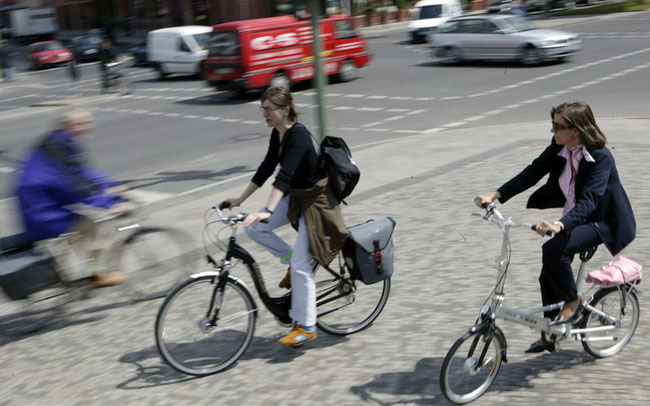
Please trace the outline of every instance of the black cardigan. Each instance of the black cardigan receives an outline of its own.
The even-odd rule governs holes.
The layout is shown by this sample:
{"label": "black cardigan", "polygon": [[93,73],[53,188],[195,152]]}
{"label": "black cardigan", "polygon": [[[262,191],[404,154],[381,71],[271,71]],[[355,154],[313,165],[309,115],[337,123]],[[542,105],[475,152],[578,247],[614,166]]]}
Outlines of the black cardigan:
{"label": "black cardigan", "polygon": [[[634,215],[629,201],[620,181],[613,157],[607,147],[588,151],[596,162],[581,161],[576,176],[575,191],[576,205],[560,219],[568,233],[577,225],[588,223],[594,224],[601,239],[612,255],[616,255],[634,239],[636,227]],[[546,175],[550,174],[547,182],[530,196],[526,207],[542,209],[564,207],[566,199],[559,185],[559,178],[566,164],[566,158],[557,155],[563,147],[556,144],[554,137],[551,144],[529,165],[520,173],[496,190],[501,194],[500,202],[504,203],[515,195],[533,186]]]}
{"label": "black cardigan", "polygon": [[280,169],[272,185],[286,194],[289,188],[306,189],[311,188],[323,176],[318,176],[317,163],[317,157],[311,134],[303,124],[295,123],[285,134],[281,146],[277,129],[273,129],[266,155],[251,181],[260,187],[272,175],[279,162]]}

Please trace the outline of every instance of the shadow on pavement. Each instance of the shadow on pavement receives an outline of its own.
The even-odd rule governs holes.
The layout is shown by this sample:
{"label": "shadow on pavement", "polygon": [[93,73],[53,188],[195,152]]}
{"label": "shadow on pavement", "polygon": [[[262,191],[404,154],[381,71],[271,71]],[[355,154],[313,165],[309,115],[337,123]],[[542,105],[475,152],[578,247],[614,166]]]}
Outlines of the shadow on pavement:
{"label": "shadow on pavement", "polygon": [[[150,347],[142,350],[125,354],[119,358],[119,362],[136,365],[137,370],[136,375],[117,385],[117,389],[132,390],[174,384],[200,378],[183,374],[168,366],[161,358],[157,347]],[[233,365],[219,373],[225,373],[229,370],[236,367],[240,362],[255,359],[267,359],[267,363],[272,364],[288,363],[310,350],[332,346],[348,340],[346,337],[334,336],[320,334],[316,340],[308,343],[301,347],[294,348],[284,347],[276,342],[282,335],[267,337],[254,337],[247,351]],[[152,366],[144,366],[145,361],[155,359],[159,364]]]}
{"label": "shadow on pavement", "polygon": [[245,166],[237,166],[221,171],[200,170],[178,171],[164,171],[158,172],[152,176],[138,179],[126,179],[122,181],[129,184],[130,189],[135,189],[144,188],[165,183],[189,181],[192,180],[203,180],[218,181],[226,178],[234,174],[252,172],[251,169]]}
{"label": "shadow on pavement", "polygon": [[[350,391],[355,394],[363,401],[381,405],[411,404],[420,405],[442,405],[453,404],[446,400],[439,387],[439,373],[443,362],[443,358],[422,358],[416,365],[413,371],[405,372],[393,372],[376,375],[372,381],[364,385],[351,387]],[[500,371],[491,386],[486,393],[515,391],[525,389],[531,389],[535,386],[531,381],[540,375],[549,372],[557,371],[561,374],[568,373],[573,366],[587,364],[595,362],[593,358],[582,352],[572,350],[545,354],[541,356],[527,359],[522,362],[502,364]],[[379,400],[376,394],[387,394],[392,396],[405,398],[388,401]]]}

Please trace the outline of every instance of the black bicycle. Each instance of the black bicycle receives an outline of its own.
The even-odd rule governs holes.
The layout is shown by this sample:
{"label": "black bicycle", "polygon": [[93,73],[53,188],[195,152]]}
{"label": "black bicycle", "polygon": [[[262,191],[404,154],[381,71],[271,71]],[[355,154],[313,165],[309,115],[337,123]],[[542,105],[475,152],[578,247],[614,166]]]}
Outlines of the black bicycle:
{"label": "black bicycle", "polygon": [[[229,367],[239,359],[251,343],[254,333],[258,308],[251,291],[243,281],[232,275],[242,267],[249,272],[262,302],[280,324],[288,326],[292,323],[288,314],[291,302],[290,293],[277,297],[271,297],[268,293],[258,265],[250,254],[235,242],[239,225],[246,217],[245,213],[224,216],[221,211],[230,204],[224,202],[205,213],[204,244],[207,260],[215,269],[193,275],[169,293],[158,312],[155,329],[157,346],[164,360],[175,369],[183,373],[198,376],[203,376],[217,373]],[[371,285],[366,285],[352,278],[346,265],[339,254],[338,271],[326,267],[315,273],[318,315],[316,324],[322,331],[337,335],[348,335],[367,328],[381,313],[388,299],[391,283],[389,278]],[[226,245],[219,242],[218,233],[212,234],[211,227],[216,224],[224,224],[232,233]],[[223,259],[216,261],[207,251],[209,245],[221,246],[225,251]]]}

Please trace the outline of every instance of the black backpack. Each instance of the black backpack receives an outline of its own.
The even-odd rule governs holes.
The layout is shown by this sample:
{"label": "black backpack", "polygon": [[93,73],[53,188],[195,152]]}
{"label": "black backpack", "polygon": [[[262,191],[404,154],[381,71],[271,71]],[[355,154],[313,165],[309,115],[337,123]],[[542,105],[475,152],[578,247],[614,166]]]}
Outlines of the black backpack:
{"label": "black backpack", "polygon": [[[344,199],[352,193],[360,178],[360,171],[358,167],[351,157],[350,149],[342,138],[330,136],[326,136],[320,144],[320,151],[318,154],[318,171],[329,178],[329,184],[337,200],[346,204]],[[316,151],[319,151],[317,140],[312,136],[314,142]]]}

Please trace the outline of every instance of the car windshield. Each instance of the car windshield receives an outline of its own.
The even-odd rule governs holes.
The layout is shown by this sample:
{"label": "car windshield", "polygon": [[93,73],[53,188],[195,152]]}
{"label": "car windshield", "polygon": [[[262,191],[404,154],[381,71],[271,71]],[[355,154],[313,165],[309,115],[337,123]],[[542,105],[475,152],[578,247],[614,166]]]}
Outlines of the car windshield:
{"label": "car windshield", "polygon": [[424,19],[437,18],[441,17],[442,11],[442,5],[439,4],[435,5],[424,6],[420,8],[419,17],[419,19]]}
{"label": "car windshield", "polygon": [[210,33],[202,33],[200,34],[194,34],[193,37],[200,49],[205,49],[207,48],[207,44],[209,37]]}
{"label": "car windshield", "polygon": [[510,0],[492,0],[490,3],[490,5],[495,6],[506,4],[508,4],[512,1]]}
{"label": "car windshield", "polygon": [[212,37],[210,41],[210,47],[209,54],[212,56],[231,56],[238,55],[239,51],[239,45],[237,32],[215,32]]}
{"label": "car windshield", "polygon": [[533,30],[538,28],[533,24],[524,18],[518,16],[509,17],[504,19],[505,24],[507,28],[510,28],[516,32],[520,32]]}
{"label": "car windshield", "polygon": [[57,41],[53,41],[55,42],[51,42],[40,44],[39,44],[34,48],[34,52],[38,52],[49,51],[57,50],[63,48],[62,44]]}

